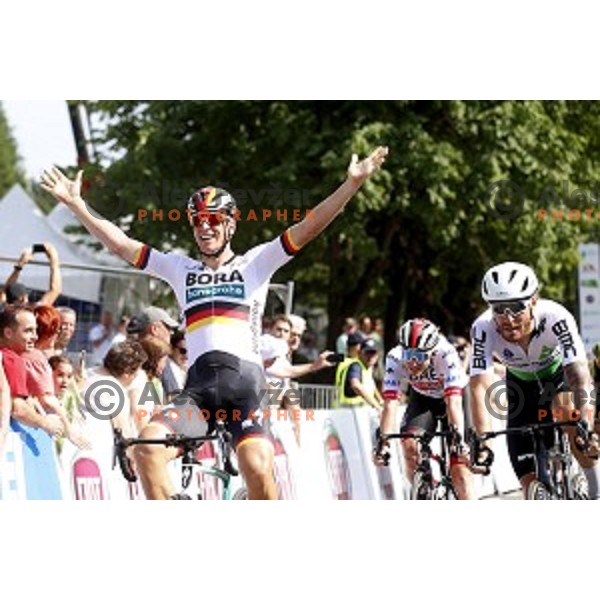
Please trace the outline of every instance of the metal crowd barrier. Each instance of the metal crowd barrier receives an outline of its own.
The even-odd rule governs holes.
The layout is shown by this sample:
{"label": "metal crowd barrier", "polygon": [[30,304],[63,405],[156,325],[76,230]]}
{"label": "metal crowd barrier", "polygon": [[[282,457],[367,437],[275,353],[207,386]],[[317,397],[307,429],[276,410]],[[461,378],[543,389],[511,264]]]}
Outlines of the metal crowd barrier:
{"label": "metal crowd barrier", "polygon": [[327,385],[305,384],[300,384],[298,387],[301,396],[301,409],[321,409],[325,410],[335,408],[337,404],[338,391],[335,386]]}

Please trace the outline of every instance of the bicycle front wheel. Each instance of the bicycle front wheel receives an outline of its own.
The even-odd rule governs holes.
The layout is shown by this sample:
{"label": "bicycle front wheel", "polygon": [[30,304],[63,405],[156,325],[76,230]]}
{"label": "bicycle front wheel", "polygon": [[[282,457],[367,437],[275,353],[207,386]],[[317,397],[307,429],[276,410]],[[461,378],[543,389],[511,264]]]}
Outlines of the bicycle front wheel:
{"label": "bicycle front wheel", "polygon": [[417,471],[414,476],[411,491],[411,500],[429,500],[433,499],[433,487],[431,477],[421,471]]}
{"label": "bicycle front wheel", "polygon": [[552,495],[550,491],[546,485],[540,481],[537,480],[531,483],[527,491],[527,500],[552,500]]}
{"label": "bicycle front wheel", "polygon": [[573,494],[573,499],[578,500],[589,500],[589,496],[588,483],[586,477],[581,473],[577,473],[572,477],[571,482],[571,486]]}

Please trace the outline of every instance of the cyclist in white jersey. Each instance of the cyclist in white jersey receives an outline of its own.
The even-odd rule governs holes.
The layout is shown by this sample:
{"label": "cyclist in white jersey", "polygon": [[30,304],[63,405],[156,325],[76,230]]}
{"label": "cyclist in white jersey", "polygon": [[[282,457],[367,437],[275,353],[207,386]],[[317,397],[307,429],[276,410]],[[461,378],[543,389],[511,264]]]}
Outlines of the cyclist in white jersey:
{"label": "cyclist in white jersey", "polygon": [[[140,434],[145,439],[160,439],[173,432],[189,435],[203,435],[216,419],[226,421],[233,438],[240,468],[246,482],[250,499],[275,499],[277,495],[272,475],[273,446],[264,435],[256,414],[261,392],[265,387],[259,344],[262,316],[269,282],[273,274],[299,250],[322,232],[341,211],[368,177],[383,164],[388,148],[380,147],[360,163],[356,154],[352,156],[346,181],[303,220],[286,230],[282,235],[239,256],[234,253],[230,244],[236,230],[238,213],[234,199],[227,192],[212,187],[200,189],[188,201],[188,215],[200,256],[200,261],[184,256],[163,253],[129,237],[114,224],[91,213],[81,197],[81,170],[72,181],[54,167],[42,175],[42,188],[69,207],[85,228],[110,250],[125,260],[166,280],[174,290],[185,319],[190,368],[184,392],[174,403],[174,408],[149,423]],[[136,464],[147,498],[171,498],[174,488],[168,476],[167,463],[177,456],[177,450],[159,445],[136,446]]]}
{"label": "cyclist in white jersey", "polygon": [[[403,324],[399,332],[400,344],[392,349],[386,356],[383,390],[384,408],[381,417],[380,430],[382,434],[394,432],[398,402],[408,396],[408,403],[400,428],[401,432],[416,433],[435,432],[438,418],[442,418],[446,426],[453,425],[462,438],[464,434],[464,418],[462,406],[462,393],[469,381],[456,350],[440,332],[437,326],[425,319],[412,319]],[[451,447],[450,470],[454,486],[459,499],[473,499],[472,478],[464,445],[458,438]],[[418,462],[418,447],[415,439],[403,439],[402,444],[406,470],[411,484]],[[381,464],[381,457],[375,456],[375,464]]]}
{"label": "cyclist in white jersey", "polygon": [[[470,378],[473,420],[478,433],[492,429],[488,410],[494,410],[492,404],[500,388],[505,389],[508,402],[508,428],[555,420],[575,420],[581,415],[579,436],[570,427],[571,449],[586,473],[592,494],[597,485],[592,467],[597,449],[595,436],[591,437],[591,449],[584,455],[579,447],[594,423],[596,407],[591,394],[593,386],[586,360],[586,353],[573,316],[561,305],[555,302],[538,298],[538,281],[534,272],[529,266],[514,262],[505,262],[489,269],[482,280],[482,296],[490,307],[476,319],[471,330],[472,353],[470,360]],[[527,488],[535,479],[534,447],[530,436],[509,435],[507,441],[511,463],[526,496]],[[494,358],[502,362],[507,370],[505,384],[496,381],[493,375]],[[552,444],[552,435],[549,430],[544,442]]]}

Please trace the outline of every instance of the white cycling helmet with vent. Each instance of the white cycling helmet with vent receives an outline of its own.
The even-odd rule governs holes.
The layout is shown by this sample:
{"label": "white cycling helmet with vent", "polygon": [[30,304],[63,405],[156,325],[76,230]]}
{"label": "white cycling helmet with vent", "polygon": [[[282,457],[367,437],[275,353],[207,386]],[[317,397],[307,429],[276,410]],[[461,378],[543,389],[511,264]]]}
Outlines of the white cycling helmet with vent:
{"label": "white cycling helmet with vent", "polygon": [[439,342],[440,338],[439,328],[431,322],[425,319],[412,319],[403,324],[399,331],[399,343],[405,349],[413,349],[424,352],[427,352],[435,348]]}
{"label": "white cycling helmet with vent", "polygon": [[538,291],[539,285],[538,279],[531,267],[521,263],[513,262],[504,262],[489,269],[484,276],[482,282],[482,297],[487,302],[499,302],[517,300],[525,300],[530,298]]}

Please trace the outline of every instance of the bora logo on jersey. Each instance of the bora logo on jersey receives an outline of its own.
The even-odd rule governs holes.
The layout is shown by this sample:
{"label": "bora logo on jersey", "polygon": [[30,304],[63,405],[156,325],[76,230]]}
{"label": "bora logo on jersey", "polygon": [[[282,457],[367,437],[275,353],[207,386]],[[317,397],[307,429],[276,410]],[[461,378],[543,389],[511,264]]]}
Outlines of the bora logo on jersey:
{"label": "bora logo on jersey", "polygon": [[186,279],[186,300],[188,303],[192,301],[214,297],[229,297],[241,299],[245,298],[245,288],[243,276],[240,271],[236,269],[230,272],[220,273],[211,273],[207,272],[199,273],[188,273]]}

